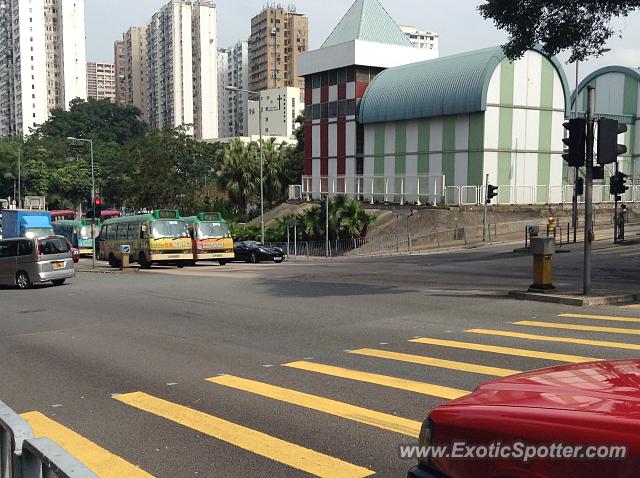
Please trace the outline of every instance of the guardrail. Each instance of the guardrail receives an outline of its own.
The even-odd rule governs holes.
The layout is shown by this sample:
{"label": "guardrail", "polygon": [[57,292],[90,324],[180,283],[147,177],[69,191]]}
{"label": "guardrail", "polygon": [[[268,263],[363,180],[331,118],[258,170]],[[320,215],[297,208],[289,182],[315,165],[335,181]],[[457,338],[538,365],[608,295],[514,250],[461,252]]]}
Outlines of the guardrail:
{"label": "guardrail", "polygon": [[[289,199],[302,200],[318,199],[323,196],[345,195],[373,203],[421,204],[458,206],[463,205],[482,205],[486,195],[485,186],[446,186],[446,177],[442,175],[430,175],[426,176],[365,176],[357,177],[338,176],[334,177],[326,176],[316,177],[304,176],[300,186],[290,186]],[[504,185],[498,187],[498,195],[493,204],[518,205],[568,204],[572,202],[574,185],[555,186],[539,185],[528,185],[516,186]],[[593,189],[593,203],[612,203],[613,199],[609,192],[609,184],[594,184]],[[640,185],[633,185],[633,178],[629,178],[630,189],[624,194],[622,200],[628,203],[640,202]],[[578,197],[579,203],[584,203],[584,197]]]}
{"label": "guardrail", "polygon": [[99,477],[49,438],[35,438],[30,425],[14,411],[4,403],[0,401],[0,478],[97,478]]}

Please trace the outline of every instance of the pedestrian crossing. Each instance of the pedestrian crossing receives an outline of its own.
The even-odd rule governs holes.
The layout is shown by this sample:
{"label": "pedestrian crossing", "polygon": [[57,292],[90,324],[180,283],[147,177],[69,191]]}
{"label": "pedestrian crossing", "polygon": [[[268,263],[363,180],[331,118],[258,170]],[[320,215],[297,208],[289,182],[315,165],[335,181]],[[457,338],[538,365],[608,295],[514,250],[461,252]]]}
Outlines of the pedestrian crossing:
{"label": "pedestrian crossing", "polygon": [[[287,372],[288,380],[321,378],[358,389],[359,384],[390,389],[411,395],[425,396],[437,403],[462,397],[486,380],[517,374],[519,370],[499,366],[501,361],[514,358],[523,370],[566,363],[579,363],[635,355],[640,348],[640,325],[640,317],[565,313],[552,318],[516,321],[500,328],[470,328],[460,331],[461,340],[451,340],[435,336],[414,337],[398,344],[381,343],[388,348],[357,348],[344,352],[344,358],[351,366],[341,366],[310,359],[291,361],[269,370]],[[315,449],[306,442],[304,436],[284,436],[259,430],[250,408],[242,411],[244,419],[229,419],[221,408],[216,412],[216,398],[226,390],[246,396],[247,400],[266,399],[282,410],[278,419],[286,419],[287,413],[297,409],[301,413],[318,412],[320,417],[333,417],[355,426],[385,431],[395,438],[392,446],[417,438],[424,415],[423,409],[404,417],[385,409],[385,404],[372,408],[356,405],[358,396],[348,401],[338,400],[316,389],[312,393],[271,383],[274,377],[266,373],[271,379],[224,374],[202,379],[211,391],[208,413],[198,409],[196,400],[188,406],[141,390],[114,395],[112,400],[135,412],[165,420],[170,424],[237,448],[247,453],[268,459],[293,471],[319,477],[364,477],[376,475],[378,463],[352,463],[347,450],[331,448]],[[114,477],[150,478],[151,474],[42,413],[35,411],[21,415],[29,422],[37,436],[47,436],[65,448],[99,476],[109,478]],[[457,375],[474,377],[465,389],[442,383]],[[422,370],[427,380],[416,380],[406,377],[402,367],[407,365]],[[370,371],[379,367],[395,370],[392,375]],[[564,346],[570,351],[589,350],[588,354],[563,353]],[[466,361],[452,360],[451,355],[459,356],[462,351]],[[545,335],[528,333],[530,329],[544,330]],[[612,340],[623,335],[627,341]],[[468,384],[457,377],[455,383]],[[209,476],[216,476],[214,469]],[[626,324],[624,328],[615,325]]]}

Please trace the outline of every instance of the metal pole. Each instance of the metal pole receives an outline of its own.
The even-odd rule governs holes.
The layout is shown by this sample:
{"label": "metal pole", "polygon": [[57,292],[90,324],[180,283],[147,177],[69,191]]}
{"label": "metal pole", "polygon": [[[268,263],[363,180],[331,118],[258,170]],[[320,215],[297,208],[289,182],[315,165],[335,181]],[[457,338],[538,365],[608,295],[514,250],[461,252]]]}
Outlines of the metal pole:
{"label": "metal pole", "polygon": [[396,252],[399,253],[399,213],[396,213]]}
{"label": "metal pole", "polygon": [[290,226],[287,225],[287,257],[291,256],[290,255]]}
{"label": "metal pole", "polygon": [[95,233],[95,210],[96,212],[95,203],[95,184],[94,165],[93,142],[92,140],[88,140],[90,144],[91,162],[91,166],[92,196],[93,214],[91,224],[92,251],[92,267],[94,270],[96,266]]}
{"label": "metal pole", "polygon": [[325,232],[325,254],[327,259],[329,256],[329,196],[327,193],[325,206],[326,210]]}
{"label": "metal pole", "polygon": [[483,242],[486,242],[487,225],[488,203],[487,205],[488,199],[488,192],[489,178],[489,174],[486,174],[485,184],[484,199],[484,205],[483,228]]}
{"label": "metal pole", "polygon": [[294,226],[294,257],[298,258],[297,257],[297,223],[295,223]]}
{"label": "metal pole", "polygon": [[595,87],[589,84],[588,89],[587,124],[587,135],[586,154],[585,207],[585,224],[584,253],[583,288],[583,294],[587,295],[591,293],[592,264],[591,265],[593,226],[592,194],[593,192],[593,168],[594,146],[594,117],[595,95]]}
{"label": "metal pole", "polygon": [[[614,226],[614,244],[618,244],[618,195],[614,193],[614,222],[613,220]],[[619,171],[619,164],[617,160],[615,163],[615,174],[617,175]]]}
{"label": "metal pole", "polygon": [[259,119],[259,130],[260,152],[260,198],[261,220],[260,219],[261,226],[261,241],[264,245],[265,237],[264,212],[264,182],[263,178],[264,158],[264,150],[262,132],[262,114],[261,99],[261,95],[262,94],[258,93]]}
{"label": "metal pole", "polygon": [[[580,168],[576,167],[574,177],[574,188],[572,202],[572,215],[573,237],[573,242],[576,243],[577,241],[578,213],[578,198],[576,188],[575,186],[578,180],[579,176],[579,169]],[[578,114],[578,110],[577,103],[578,105],[579,67],[579,61],[576,61],[575,76],[575,89],[574,112],[574,117],[577,118]]]}
{"label": "metal pole", "polygon": [[22,146],[20,143],[18,153],[18,188],[17,192],[18,200],[18,209],[22,208],[21,207],[21,156]]}

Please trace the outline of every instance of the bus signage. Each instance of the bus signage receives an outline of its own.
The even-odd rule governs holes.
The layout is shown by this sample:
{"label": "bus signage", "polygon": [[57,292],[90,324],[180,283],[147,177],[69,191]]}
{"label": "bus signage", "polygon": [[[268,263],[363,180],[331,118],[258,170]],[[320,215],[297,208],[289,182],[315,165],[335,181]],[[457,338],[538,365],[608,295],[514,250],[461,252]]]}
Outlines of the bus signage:
{"label": "bus signage", "polygon": [[199,214],[199,219],[202,221],[221,221],[222,217],[221,213],[214,212],[212,213],[203,213]]}
{"label": "bus signage", "polygon": [[154,216],[159,219],[179,219],[179,215],[177,210],[159,210],[154,212]]}

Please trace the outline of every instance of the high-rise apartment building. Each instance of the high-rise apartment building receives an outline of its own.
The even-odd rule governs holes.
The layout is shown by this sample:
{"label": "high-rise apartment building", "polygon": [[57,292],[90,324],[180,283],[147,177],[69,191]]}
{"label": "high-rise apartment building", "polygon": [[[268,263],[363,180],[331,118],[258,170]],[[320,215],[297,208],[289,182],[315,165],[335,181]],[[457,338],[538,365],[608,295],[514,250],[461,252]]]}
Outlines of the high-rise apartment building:
{"label": "high-rise apartment building", "polygon": [[224,91],[224,86],[231,86],[247,90],[249,86],[248,57],[248,42],[241,41],[228,49],[220,50],[219,55],[219,76],[220,92],[219,99],[220,137],[230,137],[247,136],[248,121],[247,94],[243,92]]}
{"label": "high-rise apartment building", "polygon": [[115,103],[116,96],[115,65],[110,63],[87,62],[87,97],[99,100],[107,99]]}
{"label": "high-rise apartment building", "polygon": [[218,137],[218,85],[217,62],[216,8],[214,3],[206,0],[194,1],[172,0],[153,16],[147,27],[147,102],[148,120],[151,126],[159,128],[192,125],[189,130],[197,139]]}
{"label": "high-rise apartment building", "polygon": [[124,71],[125,79],[124,83],[126,103],[134,106],[142,112],[142,117],[146,119],[148,115],[147,106],[147,83],[146,79],[147,71],[147,27],[133,27],[123,34],[124,56]]}
{"label": "high-rise apartment building", "polygon": [[127,104],[126,89],[125,62],[124,43],[123,41],[116,41],[114,44],[114,62],[116,86],[116,104],[123,106]]}
{"label": "high-rise apartment building", "polygon": [[0,53],[0,136],[27,135],[30,129],[46,121],[52,108],[67,108],[74,98],[87,99],[84,5],[84,0],[0,0]]}
{"label": "high-rise apartment building", "polygon": [[304,88],[304,80],[297,76],[298,55],[308,50],[308,19],[305,14],[297,13],[294,8],[286,9],[279,6],[266,6],[261,13],[251,19],[251,34],[249,40],[249,61],[250,89],[257,91],[286,87],[293,87]]}
{"label": "high-rise apartment building", "polygon": [[413,45],[417,48],[435,51],[437,53],[439,49],[439,34],[435,32],[418,30],[415,26],[405,25],[400,25],[401,29],[410,40]]}

